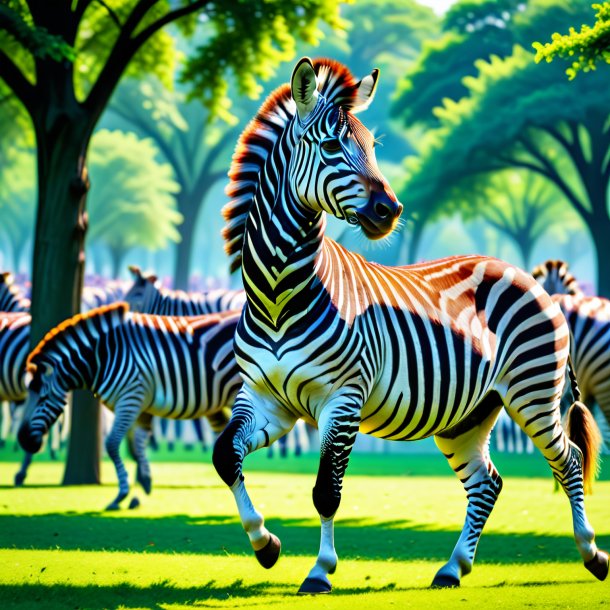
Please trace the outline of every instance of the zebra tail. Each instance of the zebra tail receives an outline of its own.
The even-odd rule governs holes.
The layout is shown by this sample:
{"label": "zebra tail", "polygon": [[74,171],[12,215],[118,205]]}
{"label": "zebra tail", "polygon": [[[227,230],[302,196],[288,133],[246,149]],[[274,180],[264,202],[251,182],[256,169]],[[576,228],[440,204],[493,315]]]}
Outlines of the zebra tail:
{"label": "zebra tail", "polygon": [[599,459],[602,438],[600,431],[591,412],[585,404],[577,400],[573,403],[568,412],[567,416],[566,431],[570,440],[579,448],[582,453],[583,459],[582,465],[584,490],[585,493],[592,493],[593,482],[599,471],[600,464]]}

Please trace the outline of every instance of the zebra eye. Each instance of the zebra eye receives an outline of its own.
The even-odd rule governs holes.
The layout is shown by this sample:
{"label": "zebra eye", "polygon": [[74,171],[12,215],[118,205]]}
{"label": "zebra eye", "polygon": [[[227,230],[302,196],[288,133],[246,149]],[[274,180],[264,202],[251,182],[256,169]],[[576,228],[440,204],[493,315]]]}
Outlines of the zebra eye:
{"label": "zebra eye", "polygon": [[326,152],[333,153],[339,152],[341,149],[340,141],[336,138],[330,138],[322,141],[321,146]]}

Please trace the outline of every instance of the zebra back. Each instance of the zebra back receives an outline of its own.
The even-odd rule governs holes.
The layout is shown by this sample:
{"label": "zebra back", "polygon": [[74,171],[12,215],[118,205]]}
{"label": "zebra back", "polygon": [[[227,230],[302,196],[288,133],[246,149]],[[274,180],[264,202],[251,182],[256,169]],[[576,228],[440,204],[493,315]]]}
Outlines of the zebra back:
{"label": "zebra back", "polygon": [[0,312],[28,312],[30,308],[30,299],[27,298],[18,286],[14,284],[13,275],[9,272],[0,272]]}
{"label": "zebra back", "polygon": [[560,260],[548,260],[543,263],[535,267],[532,272],[533,277],[538,281],[549,294],[565,294],[576,295],[582,292],[575,277],[569,271],[569,264]]}

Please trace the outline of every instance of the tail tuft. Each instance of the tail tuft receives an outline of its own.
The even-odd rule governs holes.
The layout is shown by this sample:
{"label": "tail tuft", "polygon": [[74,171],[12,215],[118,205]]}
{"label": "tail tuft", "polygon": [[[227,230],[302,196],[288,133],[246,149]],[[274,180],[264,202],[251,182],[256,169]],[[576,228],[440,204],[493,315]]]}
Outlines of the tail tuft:
{"label": "tail tuft", "polygon": [[593,482],[599,471],[600,464],[599,457],[602,439],[600,431],[590,411],[583,402],[577,401],[572,404],[568,412],[567,417],[566,431],[571,441],[581,450],[583,457],[583,462],[582,466],[584,489],[585,493],[592,493],[592,488]]}

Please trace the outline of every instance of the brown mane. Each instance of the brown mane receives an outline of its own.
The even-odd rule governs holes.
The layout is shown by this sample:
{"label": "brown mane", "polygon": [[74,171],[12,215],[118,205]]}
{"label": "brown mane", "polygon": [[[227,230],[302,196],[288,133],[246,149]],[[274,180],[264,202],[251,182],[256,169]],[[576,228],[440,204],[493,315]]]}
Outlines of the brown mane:
{"label": "brown mane", "polygon": [[[296,107],[291,95],[289,84],[284,84],[269,95],[256,115],[242,132],[235,149],[229,174],[230,182],[226,189],[226,193],[232,200],[221,210],[226,223],[222,231],[226,252],[230,257],[230,272],[240,269],[246,222],[258,185],[258,176],[277,139],[295,115]],[[316,59],[313,63],[318,79],[318,90],[328,102],[349,110],[356,100],[358,81],[345,66],[338,62],[328,59]]]}
{"label": "brown mane", "polygon": [[36,365],[33,361],[60,335],[67,329],[75,326],[82,321],[87,319],[111,315],[116,311],[122,317],[129,311],[129,307],[127,303],[123,302],[118,302],[93,309],[85,313],[79,313],[67,319],[46,333],[44,337],[30,353],[27,358],[26,363],[26,370],[31,373],[36,372]]}

